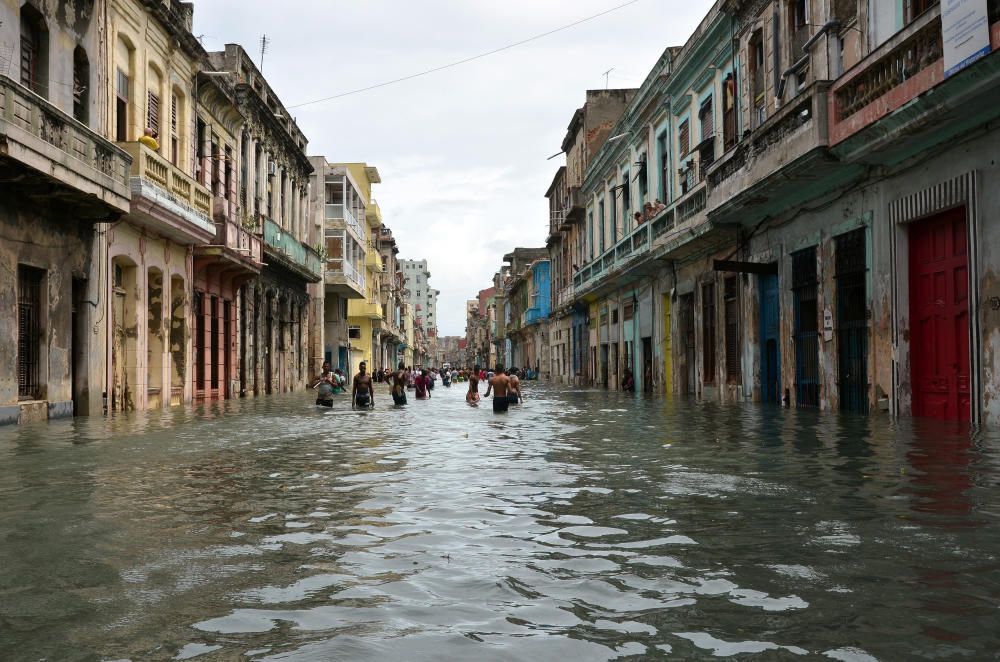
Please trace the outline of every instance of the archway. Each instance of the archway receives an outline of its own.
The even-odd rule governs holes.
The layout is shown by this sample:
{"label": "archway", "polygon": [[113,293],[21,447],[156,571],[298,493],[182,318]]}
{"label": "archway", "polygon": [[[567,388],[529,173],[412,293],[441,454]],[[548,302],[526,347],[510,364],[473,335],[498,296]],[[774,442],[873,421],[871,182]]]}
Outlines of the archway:
{"label": "archway", "polygon": [[112,286],[112,331],[111,336],[112,370],[111,389],[109,407],[110,411],[126,411],[135,409],[135,389],[138,382],[138,323],[136,307],[140,295],[137,286],[137,271],[135,263],[126,257],[120,255],[112,260],[113,281]]}
{"label": "archway", "polygon": [[185,385],[188,338],[186,319],[186,311],[187,299],[184,278],[175,274],[171,279],[171,294],[169,340],[170,346],[170,384],[171,390],[170,405],[178,405],[183,402]]}
{"label": "archway", "polygon": [[147,407],[153,409],[164,407],[163,377],[165,358],[164,354],[165,342],[164,319],[163,272],[156,268],[149,268],[147,277]]}

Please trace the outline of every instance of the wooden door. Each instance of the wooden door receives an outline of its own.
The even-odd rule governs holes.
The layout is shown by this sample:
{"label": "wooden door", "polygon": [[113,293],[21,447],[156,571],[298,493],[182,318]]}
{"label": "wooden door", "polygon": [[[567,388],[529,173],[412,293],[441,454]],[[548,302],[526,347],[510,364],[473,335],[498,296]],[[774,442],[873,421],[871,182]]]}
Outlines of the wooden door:
{"label": "wooden door", "polygon": [[777,274],[760,275],[759,285],[760,289],[761,337],[761,401],[769,403],[781,403],[780,346],[780,311],[778,278]]}
{"label": "wooden door", "polygon": [[909,234],[910,282],[910,305],[912,410],[913,416],[963,421],[971,418],[969,342],[968,262],[965,208],[957,208],[911,225]]}

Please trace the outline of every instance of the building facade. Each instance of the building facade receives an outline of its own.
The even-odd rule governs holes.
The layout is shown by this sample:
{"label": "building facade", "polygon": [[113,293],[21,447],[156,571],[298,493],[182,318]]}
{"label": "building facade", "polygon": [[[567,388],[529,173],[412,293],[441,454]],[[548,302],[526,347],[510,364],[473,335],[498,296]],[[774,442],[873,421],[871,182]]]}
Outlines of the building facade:
{"label": "building facade", "polygon": [[[715,4],[683,47],[668,48],[591,157],[582,182],[583,220],[564,224],[570,161],[550,186],[549,250],[552,267],[554,317],[580,315],[582,339],[571,322],[569,346],[551,338],[553,371],[582,373],[584,382],[618,389],[625,369],[633,371],[638,389],[723,401],[750,400],[865,414],[875,411],[995,424],[1000,413],[992,336],[997,334],[996,257],[989,249],[996,231],[985,210],[996,208],[994,155],[999,141],[994,121],[1000,109],[988,100],[1000,70],[1000,2],[987,2],[989,28],[976,33],[977,58],[955,61],[942,35],[953,27],[939,4],[833,0],[755,1],[726,0]],[[573,282],[565,281],[569,261]]]}

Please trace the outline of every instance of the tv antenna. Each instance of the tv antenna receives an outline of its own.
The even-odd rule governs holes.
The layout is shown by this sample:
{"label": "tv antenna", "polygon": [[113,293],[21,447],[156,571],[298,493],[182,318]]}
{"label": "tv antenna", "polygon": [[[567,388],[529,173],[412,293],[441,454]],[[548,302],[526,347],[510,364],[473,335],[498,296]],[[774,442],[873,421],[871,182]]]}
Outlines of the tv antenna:
{"label": "tv antenna", "polygon": [[605,89],[607,90],[609,86],[609,80],[610,74],[614,69],[614,67],[611,67],[611,68],[602,74],[605,78],[606,84]]}
{"label": "tv antenna", "polygon": [[269,41],[266,34],[262,36],[260,42],[260,69],[262,73],[263,67],[264,56],[267,50]]}

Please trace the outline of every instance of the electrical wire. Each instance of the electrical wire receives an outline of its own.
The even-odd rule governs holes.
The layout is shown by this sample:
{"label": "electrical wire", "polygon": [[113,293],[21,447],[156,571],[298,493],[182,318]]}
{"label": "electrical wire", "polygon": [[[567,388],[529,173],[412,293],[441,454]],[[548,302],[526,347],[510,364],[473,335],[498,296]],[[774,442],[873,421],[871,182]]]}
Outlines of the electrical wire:
{"label": "electrical wire", "polygon": [[288,110],[325,102],[373,90],[420,77],[458,66],[502,52],[543,38],[574,27],[638,3],[642,0],[631,0],[622,4],[568,24],[562,26],[492,50],[430,69],[380,83],[309,101],[288,106]]}

